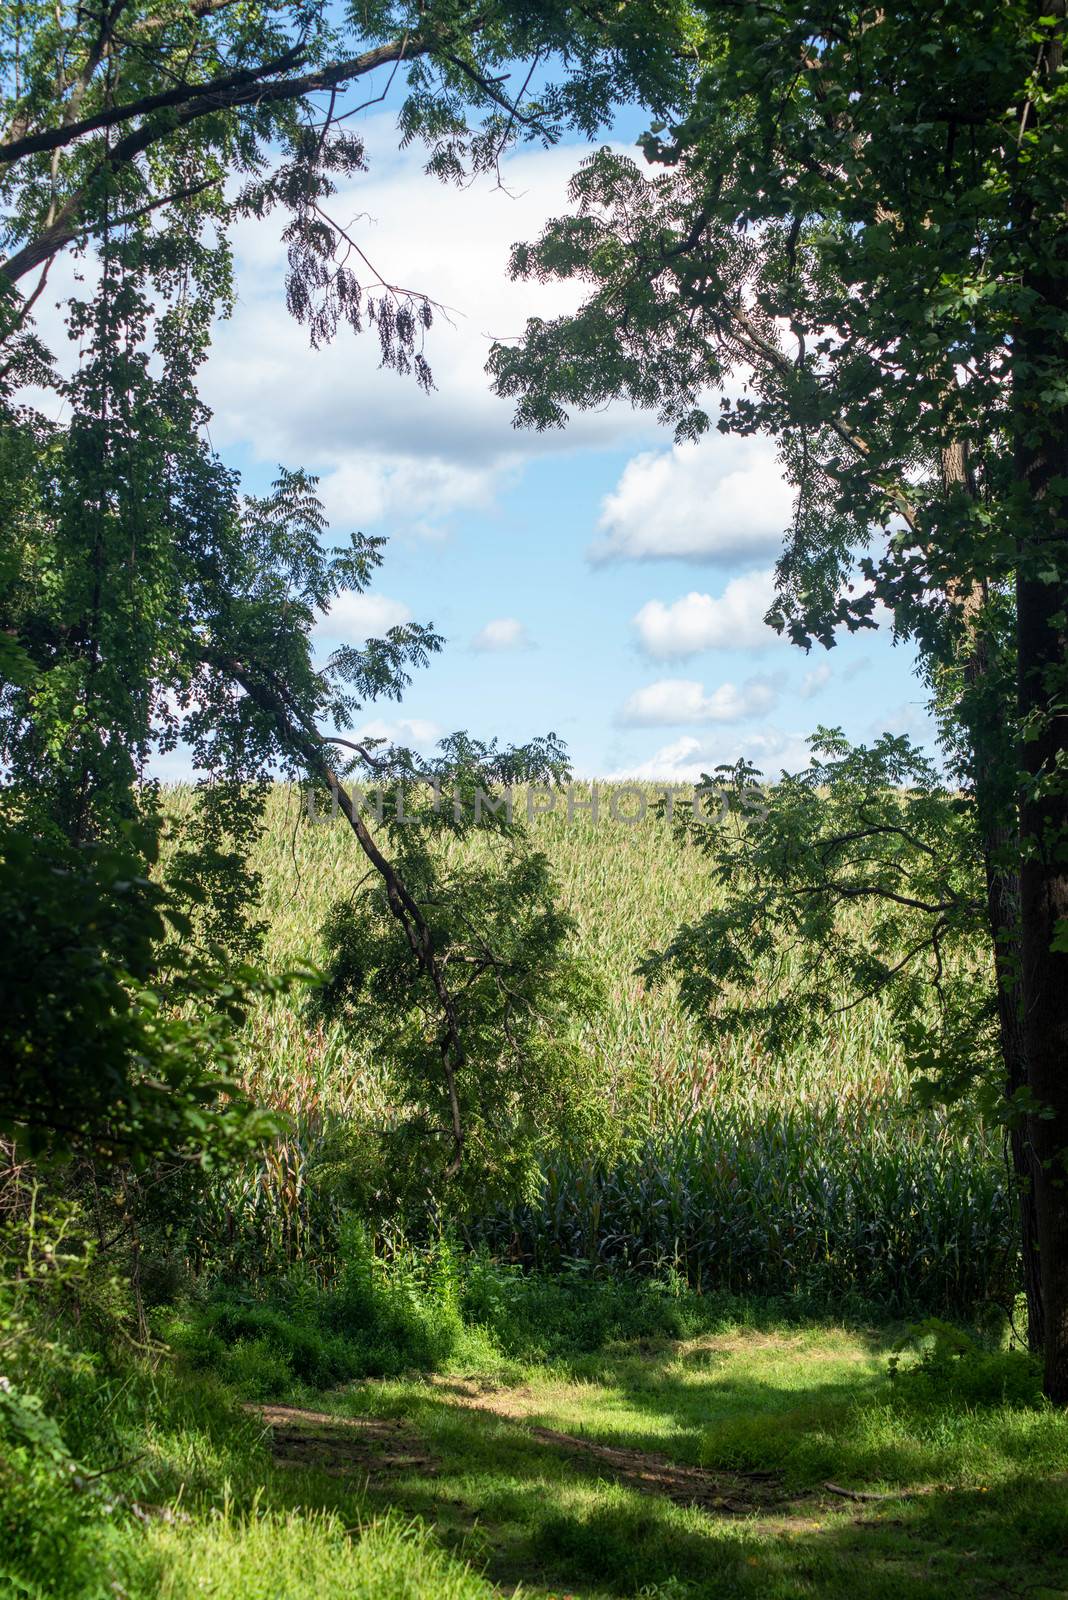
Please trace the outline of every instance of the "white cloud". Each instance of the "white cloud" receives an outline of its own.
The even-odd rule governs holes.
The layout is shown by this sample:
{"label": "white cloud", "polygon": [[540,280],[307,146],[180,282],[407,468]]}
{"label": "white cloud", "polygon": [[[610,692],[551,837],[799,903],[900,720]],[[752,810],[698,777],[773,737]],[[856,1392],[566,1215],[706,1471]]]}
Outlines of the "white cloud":
{"label": "white cloud", "polygon": [[774,643],[779,636],[762,620],[774,598],[774,575],[771,569],[753,571],[731,579],[720,596],[693,591],[669,605],[656,599],[646,602],[633,619],[642,649],[654,659],[680,658],[709,648],[758,649]]}
{"label": "white cloud", "polygon": [[781,771],[797,772],[808,766],[811,753],[804,735],[769,729],[743,736],[721,736],[715,739],[685,735],[662,747],[644,761],[632,764],[610,775],[610,780],[631,779],[685,783],[697,783],[703,773],[713,773],[718,765],[732,764],[742,758],[749,760],[767,777],[777,778]]}
{"label": "white cloud", "polygon": [[792,515],[792,490],[785,484],[772,446],[766,441],[717,435],[695,444],[681,444],[665,451],[644,451],[628,462],[614,491],[604,499],[599,526],[604,537],[590,549],[594,560],[681,558],[722,564],[771,554],[779,547]]}
{"label": "white cloud", "polygon": [[776,704],[776,692],[768,680],[752,678],[739,687],[727,681],[708,695],[700,682],[683,679],[664,679],[636,691],[624,706],[620,720],[627,725],[650,726],[677,723],[733,723],[769,710]]}
{"label": "white cloud", "polygon": [[347,591],[335,598],[320,625],[321,632],[330,638],[348,643],[359,644],[370,638],[384,637],[391,628],[412,621],[412,611],[401,601],[379,594]]}
{"label": "white cloud", "polygon": [[906,702],[885,709],[870,722],[868,732],[870,738],[876,738],[886,732],[896,736],[906,735],[916,743],[934,744],[937,736],[936,725],[927,705],[921,702]]}
{"label": "white cloud", "polygon": [[367,456],[356,454],[321,476],[318,491],[332,528],[341,535],[375,524],[399,522],[425,537],[441,533],[444,522],[457,511],[489,508],[493,500],[491,476],[481,469],[432,458],[415,462],[401,455],[378,454]]}
{"label": "white cloud", "polygon": [[475,636],[472,642],[472,649],[481,652],[499,652],[529,648],[531,642],[524,624],[514,617],[506,617],[489,621]]}
{"label": "white cloud", "polygon": [[830,681],[833,675],[831,667],[826,664],[820,664],[805,675],[799,690],[801,698],[806,699],[812,698],[820,693]]}
{"label": "white cloud", "polygon": [[213,409],[212,438],[217,447],[244,446],[263,462],[306,466],[322,474],[322,492],[340,529],[379,524],[424,534],[438,532],[458,513],[489,507],[498,489],[529,458],[650,436],[651,420],[621,405],[575,416],[565,432],[538,433],[512,429],[513,403],[493,396],[485,367],[491,341],[520,336],[530,315],[552,317],[579,304],[582,285],[512,282],[506,269],[513,241],[538,235],[547,218],[568,210],[567,185],[586,148],[573,145],[516,153],[505,165],[503,189],[488,175],[460,191],[425,174],[420,150],[397,151],[394,118],[384,113],[362,122],[371,170],[331,198],[330,213],[350,229],[378,271],[392,281],[424,291],[442,305],[424,345],[437,388],[424,395],[412,380],[378,367],[378,340],[373,326],[358,337],[343,328],[331,344],[312,351],[306,329],[289,317],[284,304],[285,250],[280,240],[284,216],[244,220],[234,229],[238,302],[231,318],[219,324],[203,377],[204,396]]}
{"label": "white cloud", "polygon": [[414,747],[424,752],[429,751],[443,736],[443,729],[432,720],[417,718],[401,718],[392,721],[384,719],[374,719],[361,727],[355,736],[357,740],[382,739],[388,743]]}

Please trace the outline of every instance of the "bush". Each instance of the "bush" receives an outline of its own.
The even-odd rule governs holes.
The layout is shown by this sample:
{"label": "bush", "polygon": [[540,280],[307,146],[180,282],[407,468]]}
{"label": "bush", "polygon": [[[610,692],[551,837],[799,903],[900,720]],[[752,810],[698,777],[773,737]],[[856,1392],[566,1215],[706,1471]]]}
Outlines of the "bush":
{"label": "bush", "polygon": [[370,1234],[360,1222],[348,1221],[341,1230],[339,1274],[332,1288],[322,1289],[302,1271],[261,1285],[257,1297],[239,1296],[220,1285],[206,1303],[190,1305],[160,1330],[194,1367],[214,1369],[248,1399],[278,1398],[301,1385],[322,1388],[354,1378],[395,1376],[407,1371],[437,1371],[458,1360],[481,1365],[496,1358],[494,1347],[479,1329],[467,1327],[461,1314],[461,1270],[457,1255],[445,1240],[424,1249],[398,1248],[388,1257],[375,1252]]}
{"label": "bush", "polygon": [[484,1250],[468,1258],[462,1307],[468,1321],[485,1327],[504,1356],[531,1363],[599,1350],[614,1341],[630,1338],[686,1338],[705,1327],[716,1303],[702,1300],[673,1272],[660,1279],[592,1273],[587,1263],[576,1262],[558,1276],[532,1274],[496,1262]]}
{"label": "bush", "polygon": [[39,1397],[16,1389],[6,1377],[0,1380],[0,1573],[18,1593],[80,1596],[88,1594],[94,1566],[95,1522],[101,1514],[93,1484],[83,1477],[56,1423],[45,1413]]}
{"label": "bush", "polygon": [[[971,1335],[938,1319],[930,1319],[913,1327],[899,1344],[889,1366],[898,1399],[917,1408],[944,1405],[1032,1407],[1043,1404],[1041,1367],[1037,1359],[1024,1350],[989,1349]],[[909,1348],[917,1352],[916,1359],[903,1365],[900,1355]]]}
{"label": "bush", "polygon": [[377,1250],[365,1224],[351,1219],[341,1228],[341,1266],[335,1284],[324,1290],[301,1272],[261,1285],[258,1298],[240,1297],[220,1285],[206,1303],[191,1305],[160,1330],[194,1367],[215,1370],[247,1399],[272,1399],[305,1385],[322,1388],[351,1379],[461,1368],[498,1369],[506,1362],[532,1363],[595,1351],[624,1338],[688,1338],[722,1315],[723,1300],[703,1300],[674,1273],[657,1279],[592,1274],[584,1262],[553,1278],[495,1262],[485,1250],[463,1255],[445,1238],[422,1248],[394,1242],[388,1252]]}

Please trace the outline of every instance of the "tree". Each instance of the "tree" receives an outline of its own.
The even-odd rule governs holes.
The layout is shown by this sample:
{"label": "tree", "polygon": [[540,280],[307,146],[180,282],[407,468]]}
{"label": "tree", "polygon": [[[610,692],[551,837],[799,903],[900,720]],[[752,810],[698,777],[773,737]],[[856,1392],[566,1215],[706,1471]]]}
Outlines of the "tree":
{"label": "tree", "polygon": [[[247,5],[228,0],[117,0],[87,9],[20,0],[0,18],[0,245],[0,494],[6,537],[0,565],[0,730],[6,779],[0,792],[9,927],[41,953],[42,990],[12,1014],[21,1049],[19,1077],[4,1112],[22,1128],[68,1135],[97,1151],[146,1156],[188,1129],[177,1104],[172,1119],[148,1088],[161,1058],[150,1049],[146,1006],[227,1002],[225,972],[244,993],[260,933],[249,854],[270,778],[305,774],[341,793],[330,747],[368,701],[398,696],[442,642],[429,626],[409,625],[318,666],[309,639],[315,620],[343,588],[364,589],[380,560],[380,541],[357,535],[330,550],[313,479],[286,470],[266,497],[248,497],[208,447],[196,375],[233,290],[227,230],[237,216],[287,210],[288,303],[315,341],[374,325],[383,363],[431,387],[423,343],[435,311],[428,294],[386,282],[328,210],[336,182],[363,169],[364,155],[347,86],[376,73],[380,99],[399,81],[399,136],[425,141],[430,172],[446,179],[494,165],[514,138],[554,139],[565,125],[592,131],[619,98],[638,94],[666,107],[683,81],[678,48],[686,9],[674,0],[629,0],[606,19],[577,4],[378,4],[333,8],[301,0]],[[411,887],[346,795],[342,805],[445,1040],[438,1057],[458,1162],[466,1133],[455,1076],[486,1053],[467,1044],[446,958],[456,938],[442,924],[437,864],[405,854]],[[148,882],[165,819],[159,787],[145,775],[152,753],[187,741],[205,774],[194,819],[176,845],[159,892]],[[91,264],[68,318],[83,355],[73,379],[57,378],[32,316],[56,253],[69,247]],[[558,776],[562,754],[553,742],[510,754],[466,744],[457,775],[491,785],[519,763],[532,779]],[[509,871],[519,946],[546,978],[559,937],[538,950],[519,925],[535,905],[551,920],[547,886],[529,861],[526,887]],[[213,1028],[182,1036],[196,1060],[186,1110],[209,1083]],[[412,777],[414,758],[352,746],[365,771]],[[27,385],[51,386],[65,403],[66,421],[56,426],[24,400]],[[494,919],[490,877],[460,899]],[[79,1030],[96,1016],[108,1070]],[[19,876],[27,839],[40,874]],[[62,966],[70,957],[72,985],[64,1000]],[[59,913],[68,900],[78,938]]]}
{"label": "tree", "polygon": [[0,937],[2,944],[0,1035],[6,1066],[0,1097],[0,1123],[31,1153],[79,1153],[106,1162],[144,1163],[162,1158],[205,1166],[249,1153],[276,1129],[273,1119],[252,1106],[238,1088],[239,1032],[253,998],[286,987],[243,967],[221,967],[202,957],[168,960],[167,922],[180,931],[188,927],[186,911],[159,883],[143,876],[139,851],[104,847],[81,849],[5,831],[0,866]]}
{"label": "tree", "polygon": [[[575,1019],[592,1013],[598,989],[589,969],[570,949],[573,921],[558,909],[549,861],[534,848],[514,808],[516,786],[562,781],[570,772],[556,738],[503,749],[459,735],[442,741],[440,755],[428,761],[400,752],[375,772],[380,835],[389,840],[392,870],[420,910],[415,925],[398,917],[389,902],[390,881],[378,878],[335,905],[328,920],[326,978],[312,996],[313,1013],[337,1020],[389,1063],[390,1083],[405,1115],[379,1139],[382,1187],[408,1202],[446,1204],[454,1221],[463,1211],[484,1217],[493,1205],[531,1192],[540,1179],[539,1159],[551,1141],[594,1132],[597,1087],[575,1038]],[[421,959],[412,973],[412,935],[435,954],[433,967]]]}
{"label": "tree", "polygon": [[707,395],[734,381],[742,390],[720,399],[720,430],[772,435],[797,493],[771,619],[800,645],[833,644],[834,629],[869,627],[877,600],[890,607],[896,632],[919,642],[926,673],[953,728],[950,739],[981,849],[1005,1098],[1029,1112],[1013,1133],[1027,1256],[1042,1268],[1029,1274],[1031,1329],[1044,1343],[1047,1393],[1068,1402],[1068,824],[1065,621],[1068,568],[1068,148],[1064,142],[1066,5],[977,0],[852,7],[812,0],[770,0],[756,5],[706,4],[692,96],[684,116],[654,127],[642,142],[648,166],[603,150],[573,180],[574,212],[513,253],[515,273],[586,280],[591,293],[575,316],[529,324],[524,340],[491,356],[498,392],[520,397],[516,421],[541,427],[563,423],[567,408],[622,396],[659,410],[683,438],[698,439],[711,425]]}
{"label": "tree", "polygon": [[[607,17],[565,0],[508,0],[485,7],[454,0],[326,6],[319,0],[267,0],[250,6],[226,0],[104,0],[97,7],[44,5],[40,0],[20,0],[4,12],[1,35],[0,193],[8,204],[1,275],[13,285],[70,244],[98,237],[106,219],[137,220],[162,208],[190,205],[220,221],[239,211],[288,206],[294,310],[317,323],[306,294],[309,281],[325,293],[319,316],[359,323],[364,291],[337,251],[367,259],[324,210],[334,175],[364,168],[363,142],[344,126],[356,111],[383,100],[399,73],[404,92],[397,123],[404,139],[427,142],[430,170],[447,179],[495,163],[515,135],[553,140],[566,125],[593,134],[618,102],[635,97],[663,109],[677,96],[687,8],[677,0],[628,0]],[[405,327],[390,324],[413,297],[377,279],[382,295],[364,307],[389,342],[406,343]],[[345,98],[349,86],[378,72],[380,92],[356,107]],[[545,60],[555,62],[560,75],[530,85]],[[223,191],[241,173],[249,179],[234,203]],[[519,93],[509,90],[513,68],[525,61]]]}

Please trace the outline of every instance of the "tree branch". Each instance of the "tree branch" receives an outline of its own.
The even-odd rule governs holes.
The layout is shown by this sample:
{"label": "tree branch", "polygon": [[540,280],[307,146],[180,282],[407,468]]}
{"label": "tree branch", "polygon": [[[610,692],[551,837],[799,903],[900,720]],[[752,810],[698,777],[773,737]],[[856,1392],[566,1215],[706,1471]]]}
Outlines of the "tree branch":
{"label": "tree branch", "polygon": [[456,1077],[467,1061],[454,999],[446,983],[434,949],[432,932],[417,902],[389,860],[382,853],[328,759],[325,746],[328,741],[287,700],[283,692],[236,659],[206,656],[210,664],[226,672],[271,720],[281,744],[301,760],[307,770],[324,781],[355,835],[359,846],[383,882],[390,911],[399,924],[417,962],[431,984],[442,1014],[444,1033],[441,1043],[442,1063],[449,1103],[453,1152],[445,1177],[452,1178],[460,1171],[464,1139]]}
{"label": "tree branch", "polygon": [[78,124],[51,130],[0,146],[0,163],[10,163],[20,155],[55,149],[86,133],[156,110],[167,109],[176,112],[173,121],[164,125],[150,120],[126,135],[105,155],[81,187],[66,198],[52,222],[34,239],[13,254],[0,268],[0,273],[13,283],[79,237],[78,218],[95,181],[105,172],[128,163],[168,134],[205,116],[251,104],[261,105],[290,100],[332,88],[355,77],[365,75],[386,63],[426,53],[435,46],[428,38],[407,36],[353,58],[298,77],[282,77],[264,82],[265,75],[298,58],[301,46],[261,67],[211,83],[180,88],[119,107]]}
{"label": "tree branch", "polygon": [[88,133],[112,127],[159,110],[183,105],[199,97],[218,97],[214,108],[230,103],[232,96],[267,77],[297,64],[304,53],[304,45],[297,45],[283,55],[261,65],[203,83],[180,85],[172,89],[104,109],[84,119],[0,143],[0,164],[10,164],[29,155],[49,152],[73,142]]}

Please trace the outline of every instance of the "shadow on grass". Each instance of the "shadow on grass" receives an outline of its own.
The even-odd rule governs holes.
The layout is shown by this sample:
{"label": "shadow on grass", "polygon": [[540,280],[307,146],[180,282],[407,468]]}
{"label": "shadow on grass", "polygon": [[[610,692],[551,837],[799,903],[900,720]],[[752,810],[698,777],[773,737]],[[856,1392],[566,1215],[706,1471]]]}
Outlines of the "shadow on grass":
{"label": "shadow on grass", "polygon": [[[858,1505],[833,1498],[814,1482],[796,1493],[787,1484],[754,1486],[746,1513],[690,1509],[621,1481],[597,1459],[585,1460],[537,1437],[526,1421],[505,1419],[460,1403],[439,1391],[423,1388],[410,1395],[406,1411],[439,1462],[435,1477],[414,1472],[353,1482],[352,1493],[367,1510],[399,1509],[432,1524],[442,1542],[500,1586],[523,1585],[524,1592],[680,1600],[703,1595],[761,1600],[933,1600],[937,1597],[1026,1596],[1032,1600],[1068,1595],[1068,1486],[1064,1478],[1017,1477],[991,1490],[939,1488],[915,1498]],[[806,1405],[778,1415],[784,1437],[797,1441],[814,1429],[823,1441],[811,1464],[852,1482],[870,1480],[871,1469],[916,1483],[931,1448],[922,1441],[889,1453],[886,1439],[861,1447],[833,1422],[846,1413],[837,1392],[830,1407],[824,1385]],[[304,1505],[322,1491],[335,1506],[340,1487],[302,1474]],[[754,1382],[752,1398],[770,1424],[768,1392]],[[744,1409],[744,1385],[736,1381],[731,1396]],[[753,1451],[767,1459],[768,1438]],[[640,1427],[627,1442],[641,1448]]]}

